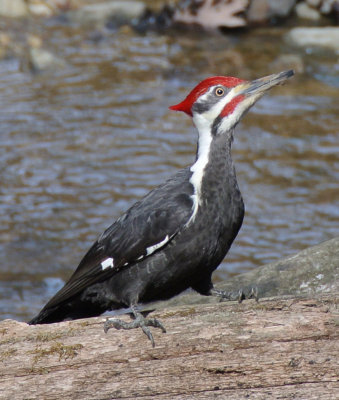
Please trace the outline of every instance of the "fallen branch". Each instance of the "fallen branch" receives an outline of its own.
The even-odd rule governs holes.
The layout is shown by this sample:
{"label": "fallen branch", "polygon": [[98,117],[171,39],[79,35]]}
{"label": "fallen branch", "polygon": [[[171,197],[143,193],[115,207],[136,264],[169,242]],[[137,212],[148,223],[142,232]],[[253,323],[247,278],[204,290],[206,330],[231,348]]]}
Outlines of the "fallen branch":
{"label": "fallen branch", "polygon": [[[48,325],[32,326],[11,320],[0,322],[0,399],[144,399],[174,400],[197,399],[277,399],[334,399],[339,390],[338,325],[337,303],[339,298],[332,295],[325,295],[314,298],[263,299],[258,303],[247,301],[241,304],[229,303],[178,306],[151,313],[162,321],[167,329],[166,335],[153,329],[156,346],[154,350],[141,330],[123,331],[110,330],[107,335],[103,331],[102,317]],[[130,320],[126,314],[123,319]]]}

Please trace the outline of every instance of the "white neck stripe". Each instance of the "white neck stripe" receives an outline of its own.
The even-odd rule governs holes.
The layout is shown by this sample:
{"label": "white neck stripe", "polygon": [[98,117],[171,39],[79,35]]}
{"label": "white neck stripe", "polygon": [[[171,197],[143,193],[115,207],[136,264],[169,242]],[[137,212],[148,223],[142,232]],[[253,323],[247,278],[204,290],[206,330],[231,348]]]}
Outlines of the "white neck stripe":
{"label": "white neck stripe", "polygon": [[187,224],[187,225],[194,220],[201,200],[201,187],[204,171],[205,168],[209,160],[209,156],[210,148],[212,140],[211,128],[211,124],[208,120],[204,118],[199,114],[194,114],[193,119],[195,125],[198,129],[199,136],[198,141],[198,152],[196,162],[191,166],[190,170],[192,174],[190,181],[194,188],[194,194],[192,195],[193,205],[193,212]]}
{"label": "white neck stripe", "polygon": [[[198,152],[196,162],[191,166],[190,170],[192,174],[190,181],[194,188],[194,193],[192,196],[193,203],[192,214],[186,225],[187,225],[195,219],[199,206],[201,203],[201,187],[204,174],[204,170],[209,160],[210,149],[212,141],[212,125],[214,121],[220,114],[223,109],[237,94],[233,89],[227,95],[206,112],[202,113],[193,113],[193,121],[198,131],[199,136],[198,139]],[[203,103],[203,102],[214,88],[213,87],[197,101]]]}

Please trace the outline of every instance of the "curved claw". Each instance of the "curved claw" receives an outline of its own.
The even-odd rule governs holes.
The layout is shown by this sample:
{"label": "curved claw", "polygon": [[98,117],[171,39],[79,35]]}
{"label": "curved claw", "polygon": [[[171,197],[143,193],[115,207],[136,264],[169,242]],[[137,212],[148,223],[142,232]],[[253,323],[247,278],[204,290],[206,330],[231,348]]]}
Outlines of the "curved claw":
{"label": "curved claw", "polygon": [[215,296],[220,297],[220,301],[227,300],[233,301],[235,300],[239,302],[240,303],[244,300],[254,298],[258,303],[259,297],[258,293],[258,289],[256,286],[252,287],[249,293],[247,293],[242,289],[240,289],[237,293],[224,291],[217,289],[213,288],[210,293],[210,294]]}
{"label": "curved claw", "polygon": [[243,291],[243,289],[240,289],[238,293],[237,299],[238,301],[238,303],[241,303],[245,298],[246,300],[246,297]]}
{"label": "curved claw", "polygon": [[165,328],[162,324],[158,319],[151,319],[147,320],[148,319],[144,320],[147,321],[151,324],[148,326],[152,326],[156,328],[160,328],[164,334],[165,332],[166,334],[166,330]]}
{"label": "curved claw", "polygon": [[256,301],[257,303],[259,299],[259,295],[258,288],[257,286],[254,287],[252,287],[251,290],[249,297],[250,298],[254,298]]}
{"label": "curved claw", "polygon": [[142,319],[140,321],[140,326],[143,331],[150,341],[151,341],[152,347],[155,347],[155,344],[152,333],[148,327],[150,326],[161,329],[163,333],[166,333],[166,330],[160,321],[156,319],[145,319],[143,316]]}
{"label": "curved claw", "polygon": [[141,328],[142,330],[151,342],[153,349],[155,346],[155,344],[153,336],[148,326],[143,325],[145,326],[141,326]]}

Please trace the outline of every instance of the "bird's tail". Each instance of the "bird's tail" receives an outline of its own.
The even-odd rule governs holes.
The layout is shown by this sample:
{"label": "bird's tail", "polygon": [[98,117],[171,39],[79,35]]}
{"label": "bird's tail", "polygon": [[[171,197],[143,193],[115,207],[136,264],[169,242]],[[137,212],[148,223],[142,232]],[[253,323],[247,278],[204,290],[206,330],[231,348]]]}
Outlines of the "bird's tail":
{"label": "bird's tail", "polygon": [[32,325],[39,324],[45,324],[49,323],[60,322],[64,320],[62,313],[57,313],[57,309],[58,307],[53,308],[55,309],[42,309],[38,315],[37,315],[28,322],[28,324]]}
{"label": "bird's tail", "polygon": [[98,316],[104,312],[107,309],[100,307],[100,305],[82,301],[80,300],[74,300],[70,302],[64,303],[51,307],[45,307],[41,310],[39,314],[29,321],[28,324],[32,325],[39,324],[45,324],[61,322],[63,321]]}

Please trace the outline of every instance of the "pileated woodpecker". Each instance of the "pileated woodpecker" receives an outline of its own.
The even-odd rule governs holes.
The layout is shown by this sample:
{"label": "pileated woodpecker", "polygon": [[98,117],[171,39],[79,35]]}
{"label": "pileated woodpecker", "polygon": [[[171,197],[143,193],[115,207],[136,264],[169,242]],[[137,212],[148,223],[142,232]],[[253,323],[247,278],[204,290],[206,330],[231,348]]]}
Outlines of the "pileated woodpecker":
{"label": "pileated woodpecker", "polygon": [[127,329],[140,327],[155,346],[149,326],[157,327],[166,332],[163,326],[157,319],[146,319],[137,309],[137,304],[170,298],[191,287],[202,295],[215,295],[230,299],[230,294],[213,288],[211,276],[226,255],[242,224],[244,213],[244,205],[237,183],[235,171],[231,156],[231,146],[234,128],[244,114],[267,90],[291,77],[295,72],[289,70],[249,82],[237,78],[219,76],[207,78],[198,84],[180,104],[169,107],[173,110],[182,111],[191,116],[199,134],[196,160],[192,166],[183,169],[137,202],[110,226],[96,241],[81,261],[78,267],[64,286],[29,323],[34,325],[101,315],[104,311],[129,307],[135,319],[129,323],[116,319],[105,321],[105,332],[111,327]]}

